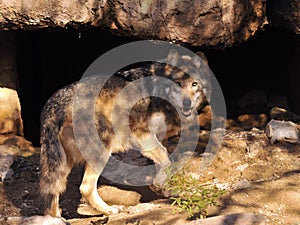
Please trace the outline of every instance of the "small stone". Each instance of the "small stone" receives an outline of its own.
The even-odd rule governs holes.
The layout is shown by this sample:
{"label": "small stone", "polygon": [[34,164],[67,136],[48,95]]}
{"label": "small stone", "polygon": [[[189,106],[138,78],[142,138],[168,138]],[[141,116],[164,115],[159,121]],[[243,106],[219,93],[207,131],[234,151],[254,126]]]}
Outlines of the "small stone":
{"label": "small stone", "polygon": [[247,163],[242,165],[241,165],[236,168],[238,170],[241,172],[242,172],[250,165]]}
{"label": "small stone", "polygon": [[13,171],[10,167],[13,163],[14,161],[14,157],[11,155],[6,155],[8,154],[2,155],[0,153],[0,181],[4,182],[11,181],[12,181],[14,172]]}
{"label": "small stone", "polygon": [[189,222],[183,225],[223,225],[227,224],[242,225],[266,225],[267,220],[266,216],[262,215],[263,214],[247,213],[235,213],[237,214],[232,214],[220,216],[213,217],[205,219]]}
{"label": "small stone", "polygon": [[236,190],[240,189],[244,189],[249,188],[252,186],[250,182],[246,179],[244,179],[240,181],[236,184],[235,184],[233,188]]}
{"label": "small stone", "polygon": [[296,124],[290,121],[281,121],[272,119],[267,125],[266,128],[266,135],[270,140],[271,145],[277,141],[283,141],[293,143],[299,143],[299,132]]}
{"label": "small stone", "polygon": [[3,168],[0,168],[0,181],[5,182],[9,182],[13,181],[13,175],[14,173],[12,169],[10,169],[2,171]]}

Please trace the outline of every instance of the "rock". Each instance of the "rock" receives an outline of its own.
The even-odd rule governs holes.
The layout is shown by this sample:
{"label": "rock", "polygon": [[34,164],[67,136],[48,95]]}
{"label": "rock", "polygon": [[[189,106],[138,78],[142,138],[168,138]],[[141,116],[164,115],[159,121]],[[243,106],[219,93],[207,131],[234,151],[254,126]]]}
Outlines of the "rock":
{"label": "rock", "polygon": [[8,134],[12,133],[18,135],[23,135],[23,124],[21,116],[21,108],[17,92],[15,90],[3,87],[0,87],[0,134]]}
{"label": "rock", "polygon": [[239,190],[242,189],[251,188],[252,185],[251,184],[247,179],[244,179],[240,181],[233,186],[234,191],[235,190]]}
{"label": "rock", "polygon": [[7,0],[0,0],[0,8],[3,13],[0,17],[1,28],[3,29],[8,27],[22,29],[28,28],[61,27],[70,26],[77,27],[81,24],[89,24],[93,26],[100,25],[102,18],[105,22],[105,18],[102,17],[108,6],[107,0],[96,1],[90,0],[85,1],[65,0],[55,2],[44,0],[36,2],[28,2],[24,4],[20,2],[16,2]]}
{"label": "rock", "polygon": [[242,1],[222,1],[212,0],[199,1],[195,0],[189,1],[158,1],[154,0],[138,2],[134,1],[119,0],[113,1],[113,11],[115,16],[116,32],[123,31],[124,34],[138,36],[144,38],[153,38],[175,40],[179,42],[188,43],[195,46],[206,45],[214,46],[219,44],[229,46],[236,42],[246,40],[267,22],[265,16],[266,9],[263,1],[251,1],[246,0]]}
{"label": "rock", "polygon": [[138,193],[134,191],[124,190],[117,188],[117,187],[102,185],[102,186],[98,188],[98,192],[101,197],[107,204],[114,205],[119,205],[130,206],[139,204],[142,196]]}
{"label": "rock", "polygon": [[270,110],[270,115],[271,119],[280,120],[291,121],[295,123],[299,123],[300,121],[300,116],[293,113],[289,111],[284,108],[276,107],[275,107]]}
{"label": "rock", "polygon": [[[28,156],[34,153],[35,151],[35,149],[30,141],[26,140],[24,137],[15,135],[14,134],[10,134],[8,135],[0,135],[0,146],[2,145],[13,147],[16,147],[9,153],[11,154],[15,154],[25,156],[23,157]],[[4,150],[0,147],[0,152]]]}
{"label": "rock", "polygon": [[222,216],[218,216],[205,219],[198,220],[187,223],[183,225],[223,225],[227,224],[234,225],[265,225],[267,221],[267,220],[265,216],[261,214],[247,213],[235,213],[237,214],[233,214]]}
{"label": "rock", "polygon": [[67,221],[66,223],[62,218],[51,217],[50,215],[45,215],[47,216],[34,216],[22,219],[19,225],[65,225],[69,224],[70,225]]}
{"label": "rock", "polygon": [[24,2],[4,0],[0,0],[0,29],[35,29],[49,27],[61,27],[65,28],[72,27],[78,28],[95,27],[108,28],[118,35],[122,35],[138,37],[144,39],[159,39],[187,43],[194,46],[230,46],[244,41],[251,37],[267,23],[266,10],[266,4],[265,0],[236,0],[228,1],[208,0],[200,1],[196,0],[186,1],[166,1],[148,0],[138,1],[116,0],[102,0],[98,1],[90,0],[83,1],[71,0],[63,0],[54,2],[45,0]]}
{"label": "rock", "polygon": [[5,154],[5,153],[0,151],[0,181],[2,181],[3,182],[12,180],[13,172],[12,168],[11,170],[10,168],[14,161],[14,156],[9,154]]}
{"label": "rock", "polygon": [[5,182],[7,182],[12,181],[14,172],[12,172],[14,171],[10,168],[13,163],[15,158],[18,156],[28,156],[34,153],[31,150],[29,153],[25,151],[20,149],[19,147],[12,145],[6,145],[0,144],[0,181]]}
{"label": "rock", "polygon": [[296,124],[290,121],[280,121],[272,119],[267,125],[266,128],[266,135],[270,140],[270,141],[272,144],[277,141],[284,141],[292,143],[299,143],[299,132]]}
{"label": "rock", "polygon": [[[110,205],[113,205],[117,207],[122,211],[124,208],[124,206],[131,206],[139,204],[142,196],[138,193],[134,191],[124,190],[111,186],[103,185],[98,188],[98,192],[103,201]],[[87,203],[83,201],[81,201],[79,205],[77,210],[78,214],[83,215],[95,216],[96,215],[101,215],[101,212],[98,211],[94,209]]]}
{"label": "rock", "polygon": [[7,169],[9,170],[2,168],[0,168],[0,181],[5,182],[9,182],[13,180],[13,175],[14,173],[12,169]]}

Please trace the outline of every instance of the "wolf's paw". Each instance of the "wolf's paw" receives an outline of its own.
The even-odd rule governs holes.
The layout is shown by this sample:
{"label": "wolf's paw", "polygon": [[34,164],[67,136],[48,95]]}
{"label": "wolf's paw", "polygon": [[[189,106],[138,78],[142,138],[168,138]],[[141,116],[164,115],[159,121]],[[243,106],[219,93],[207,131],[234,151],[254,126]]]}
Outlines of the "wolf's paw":
{"label": "wolf's paw", "polygon": [[83,215],[94,216],[102,214],[107,216],[109,215],[116,214],[120,212],[124,209],[124,206],[120,205],[109,205],[104,202],[100,197],[95,199],[93,198],[89,198],[90,201],[88,201],[84,196],[80,201],[80,203],[77,210],[78,214]]}
{"label": "wolf's paw", "polygon": [[162,196],[166,198],[173,197],[177,197],[177,194],[173,193],[174,192],[168,191],[165,187],[165,186],[158,185],[160,186],[158,186],[154,184],[153,184],[149,186],[150,189],[157,194],[157,195]]}
{"label": "wolf's paw", "polygon": [[173,196],[171,192],[170,192],[166,189],[165,180],[166,179],[164,174],[160,174],[158,177],[157,175],[153,181],[153,184],[149,186],[151,190],[155,192],[157,194],[161,196],[163,196],[167,198]]}
{"label": "wolf's paw", "polygon": [[92,207],[88,203],[83,201],[82,199],[77,209],[77,213],[80,215],[91,216],[97,216],[101,214],[103,212],[100,212]]}
{"label": "wolf's paw", "polygon": [[107,212],[105,214],[109,215],[116,214],[124,210],[124,206],[118,205],[112,205],[114,206],[110,206],[104,210]]}
{"label": "wolf's paw", "polygon": [[158,187],[159,188],[163,188],[166,181],[168,177],[168,174],[167,174],[165,169],[163,168],[161,169],[160,169],[158,173],[156,175],[153,181],[153,185]]}
{"label": "wolf's paw", "polygon": [[120,212],[125,208],[122,206],[102,206],[97,208],[93,207],[88,203],[83,200],[82,199],[77,210],[77,213],[81,215],[94,216],[101,214],[103,214],[106,216],[119,213]]}

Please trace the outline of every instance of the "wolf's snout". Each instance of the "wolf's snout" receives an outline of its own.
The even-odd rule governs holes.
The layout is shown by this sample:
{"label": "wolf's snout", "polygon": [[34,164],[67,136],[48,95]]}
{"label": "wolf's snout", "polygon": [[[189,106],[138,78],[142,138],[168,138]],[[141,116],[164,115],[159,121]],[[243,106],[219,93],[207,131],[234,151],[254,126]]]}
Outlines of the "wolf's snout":
{"label": "wolf's snout", "polygon": [[182,102],[182,108],[181,108],[183,116],[187,117],[191,115],[192,111],[191,106],[192,103],[190,99],[188,98],[184,98]]}
{"label": "wolf's snout", "polygon": [[191,107],[191,100],[189,98],[185,98],[183,101],[183,108],[187,109]]}

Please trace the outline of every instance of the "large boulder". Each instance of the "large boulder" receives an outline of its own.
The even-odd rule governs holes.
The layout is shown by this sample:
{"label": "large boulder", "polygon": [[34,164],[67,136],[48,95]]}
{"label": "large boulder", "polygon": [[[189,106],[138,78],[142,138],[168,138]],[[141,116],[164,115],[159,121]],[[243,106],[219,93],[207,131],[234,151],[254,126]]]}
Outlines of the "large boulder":
{"label": "large boulder", "polygon": [[10,134],[12,133],[18,135],[23,135],[23,124],[21,116],[21,108],[17,92],[15,90],[3,87],[4,88],[0,87],[0,134]]}
{"label": "large boulder", "polygon": [[71,0],[49,1],[45,0],[33,1],[22,1],[0,0],[0,29],[34,29],[48,27],[72,27],[79,28],[92,26],[102,28],[107,27],[120,35],[134,36],[145,39],[156,38],[183,43],[187,43],[196,46],[229,46],[246,40],[251,37],[261,28],[267,23],[266,10],[266,0],[205,0],[201,1],[195,0],[186,1],[148,0],[135,1],[121,0],[103,0],[99,1],[89,0],[83,1]]}

